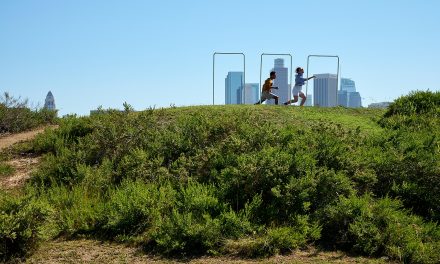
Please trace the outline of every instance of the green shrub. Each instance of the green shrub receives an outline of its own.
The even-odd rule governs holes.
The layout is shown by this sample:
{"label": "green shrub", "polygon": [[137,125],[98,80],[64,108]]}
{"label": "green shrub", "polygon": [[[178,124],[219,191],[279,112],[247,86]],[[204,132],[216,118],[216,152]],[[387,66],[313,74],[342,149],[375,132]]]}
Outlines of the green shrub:
{"label": "green shrub", "polygon": [[372,189],[377,195],[382,196],[389,195],[401,199],[406,207],[411,209],[416,213],[430,219],[437,221],[440,219],[440,193],[434,190],[440,190],[440,167],[438,166],[440,158],[440,142],[437,135],[424,131],[413,132],[397,130],[389,133],[387,137],[383,139],[383,150],[375,153],[374,160],[370,166],[375,172],[377,179],[377,183]]}
{"label": "green shrub", "polygon": [[434,117],[438,117],[440,113],[440,92],[422,91],[413,91],[409,95],[403,96],[394,101],[388,108],[388,109],[384,116],[385,118],[390,117],[394,115],[401,115],[410,116],[414,114],[424,114],[431,115]]}
{"label": "green shrub", "polygon": [[[222,252],[245,257],[249,257],[254,258],[271,256],[277,254],[283,254],[290,253],[291,251],[305,246],[308,240],[308,234],[303,231],[301,227],[286,226],[284,227],[277,227],[269,228],[262,234],[249,237],[243,237],[237,240],[227,240],[222,248]],[[315,230],[319,233],[318,229]]]}
{"label": "green shrub", "polygon": [[244,235],[249,234],[253,231],[255,231],[255,226],[252,224],[248,214],[247,214],[245,210],[241,211],[238,213],[231,209],[229,211],[225,211],[220,214],[219,218],[220,222],[221,234],[225,237],[232,238],[236,239]]}
{"label": "green shrub", "polygon": [[129,236],[138,235],[146,231],[155,226],[160,219],[165,215],[169,214],[176,202],[176,194],[173,188],[169,185],[160,186],[155,184],[146,184],[140,181],[126,181],[118,188],[110,193],[110,199],[106,206],[106,220],[103,228],[108,235],[122,235]]}
{"label": "green shrub", "polygon": [[52,230],[47,230],[47,233],[50,233],[52,237],[61,236],[74,236],[78,234],[94,233],[100,225],[104,222],[104,218],[106,214],[104,204],[105,206],[105,201],[101,194],[88,189],[82,185],[78,185],[73,187],[63,186],[54,186],[49,189],[43,191],[40,195],[40,199],[56,209],[54,213],[49,216],[47,225]]}
{"label": "green shrub", "polygon": [[52,129],[46,129],[43,133],[36,135],[33,141],[32,142],[32,152],[36,154],[51,153],[57,153],[63,148],[65,144],[64,140],[58,133],[58,132]]}
{"label": "green shrub", "polygon": [[279,227],[275,228],[271,228],[267,231],[266,240],[266,246],[265,251],[271,255],[279,253],[283,254],[291,251],[305,245],[306,241],[306,234],[300,233],[294,229],[290,227]]}
{"label": "green shrub", "polygon": [[71,147],[72,145],[76,145],[79,141],[91,133],[93,129],[90,118],[80,117],[79,118],[74,115],[67,116],[59,120],[59,127],[56,129],[46,129],[44,133],[37,135],[33,141],[33,151],[36,153],[49,153],[56,154],[66,147]]}
{"label": "green shrub", "polygon": [[142,180],[145,182],[158,182],[166,180],[170,178],[168,169],[162,166],[164,159],[162,158],[158,158],[150,157],[148,153],[141,149],[135,149],[127,154],[129,155],[124,156],[118,166],[116,175],[115,182],[119,182],[124,179],[128,179],[135,180],[137,179]]}
{"label": "green shrub", "polygon": [[205,253],[211,250],[215,250],[219,245],[224,234],[221,233],[222,228],[219,216],[222,211],[223,207],[219,202],[214,193],[215,189],[211,186],[203,185],[193,181],[189,181],[187,185],[181,187],[176,197],[176,207],[168,214],[163,215],[159,220],[157,224],[157,228],[152,234],[152,238],[162,252],[169,254],[192,254]]}
{"label": "green shrub", "polygon": [[6,194],[0,193],[0,261],[7,261],[13,258],[19,258],[31,254],[38,246],[39,241],[42,239],[41,230],[43,223],[50,213],[50,208],[43,203],[35,201],[31,197],[15,198],[7,196]]}
{"label": "green shrub", "polygon": [[157,246],[160,251],[166,254],[200,254],[215,251],[220,245],[222,237],[220,222],[218,219],[213,219],[209,214],[205,214],[200,217],[198,216],[194,216],[191,212],[187,213],[181,213],[174,209],[169,216],[159,220],[158,229],[153,232],[152,237]]}
{"label": "green shrub", "polygon": [[423,259],[435,259],[440,255],[432,249],[438,247],[439,229],[436,224],[426,223],[419,217],[411,215],[406,211],[401,210],[402,204],[398,201],[387,198],[376,200],[367,195],[366,196],[358,197],[353,196],[348,198],[341,197],[340,202],[336,205],[328,207],[322,216],[323,230],[323,240],[327,244],[332,244],[340,248],[371,256],[375,256],[386,255],[395,259],[410,263],[414,262],[417,263],[416,259],[421,258],[420,252],[424,252]]}
{"label": "green shrub", "polygon": [[54,184],[56,185],[63,184],[72,186],[81,182],[84,178],[84,174],[78,172],[78,168],[84,159],[84,153],[67,147],[63,147],[56,155],[51,154],[45,155],[42,164],[38,168],[33,174],[34,177],[30,180],[35,184],[42,184],[48,186]]}
{"label": "green shrub", "polygon": [[238,208],[243,208],[244,204],[255,196],[261,194],[263,203],[259,210],[260,210],[259,218],[263,221],[269,221],[276,218],[282,217],[280,210],[284,208],[278,204],[282,199],[281,194],[277,190],[288,181],[292,162],[292,156],[278,148],[271,147],[267,147],[258,152],[244,153],[237,156],[235,161],[222,170],[218,178],[219,183],[223,199],[234,205],[238,205]]}
{"label": "green shrub", "polygon": [[344,173],[340,172],[336,173],[332,170],[322,169],[316,172],[316,191],[312,200],[312,205],[316,211],[317,210],[336,203],[340,196],[347,197],[355,193],[353,183]]}
{"label": "green shrub", "polygon": [[8,176],[13,174],[14,173],[14,169],[11,165],[4,163],[0,161],[0,177]]}

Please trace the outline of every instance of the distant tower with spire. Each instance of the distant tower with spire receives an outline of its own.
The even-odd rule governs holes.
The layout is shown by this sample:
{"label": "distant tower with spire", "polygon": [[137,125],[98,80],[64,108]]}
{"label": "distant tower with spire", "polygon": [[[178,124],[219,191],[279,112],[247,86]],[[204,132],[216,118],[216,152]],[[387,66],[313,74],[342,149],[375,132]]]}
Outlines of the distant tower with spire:
{"label": "distant tower with spire", "polygon": [[50,110],[56,110],[55,101],[54,97],[51,91],[49,91],[46,97],[45,101],[44,108]]}

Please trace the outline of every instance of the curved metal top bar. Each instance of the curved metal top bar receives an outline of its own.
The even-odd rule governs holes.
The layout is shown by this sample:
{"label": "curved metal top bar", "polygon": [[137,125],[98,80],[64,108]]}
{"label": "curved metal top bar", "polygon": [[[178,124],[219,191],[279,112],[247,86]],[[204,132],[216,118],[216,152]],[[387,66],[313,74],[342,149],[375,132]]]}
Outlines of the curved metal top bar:
{"label": "curved metal top bar", "polygon": [[228,55],[238,55],[242,54],[241,55],[245,56],[245,54],[240,52],[214,52],[213,55],[219,54]]}
{"label": "curved metal top bar", "polygon": [[[322,57],[337,58],[338,63],[337,66],[337,80],[336,84],[337,88],[338,91],[339,79],[339,75],[340,63],[340,59],[338,55],[309,55],[307,58],[307,80],[309,77],[309,63],[310,57]],[[308,82],[306,82],[306,95],[307,97],[308,89]]]}
{"label": "curved metal top bar", "polygon": [[[245,86],[246,72],[246,58],[244,53],[240,52],[214,52],[213,55],[213,99],[213,106],[215,103],[215,63],[215,55],[243,55],[243,87]],[[245,88],[244,91],[245,93]]]}
{"label": "curved metal top bar", "polygon": [[339,58],[339,56],[335,55],[310,55],[307,57],[335,57]]}
{"label": "curved metal top bar", "polygon": [[262,53],[261,56],[266,55],[281,55],[293,57],[292,56],[291,54],[283,53]]}
{"label": "curved metal top bar", "polygon": [[[288,53],[262,53],[260,57],[261,57],[260,64],[260,75],[259,90],[259,94],[261,89],[262,71],[262,66],[263,56],[267,55],[268,56],[290,56],[290,62],[291,66],[290,75],[290,81],[289,95],[288,97],[290,101],[291,97],[291,87],[292,83],[293,65],[292,58],[293,58],[292,54]],[[261,96],[260,93],[259,96]]]}

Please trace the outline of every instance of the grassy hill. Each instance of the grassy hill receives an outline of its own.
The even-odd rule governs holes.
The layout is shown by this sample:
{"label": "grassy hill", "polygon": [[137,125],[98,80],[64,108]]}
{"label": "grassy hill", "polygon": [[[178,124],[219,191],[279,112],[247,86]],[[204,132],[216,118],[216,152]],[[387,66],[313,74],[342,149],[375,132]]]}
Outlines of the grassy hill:
{"label": "grassy hill", "polygon": [[[123,112],[111,111],[88,117],[68,117],[61,119],[59,128],[40,135],[26,148],[28,152],[44,154],[43,161],[26,187],[24,196],[3,195],[0,204],[0,256],[6,258],[31,252],[40,241],[58,237],[71,238],[83,236],[140,245],[148,252],[170,255],[222,254],[255,257],[284,253],[311,245],[369,256],[384,256],[411,263],[435,263],[440,257],[440,229],[435,222],[440,219],[440,125],[436,101],[440,93],[420,92],[401,98],[387,111],[364,109],[283,107],[277,106],[206,106]],[[435,101],[421,113],[416,111],[428,100]],[[406,107],[410,101],[413,108]]]}

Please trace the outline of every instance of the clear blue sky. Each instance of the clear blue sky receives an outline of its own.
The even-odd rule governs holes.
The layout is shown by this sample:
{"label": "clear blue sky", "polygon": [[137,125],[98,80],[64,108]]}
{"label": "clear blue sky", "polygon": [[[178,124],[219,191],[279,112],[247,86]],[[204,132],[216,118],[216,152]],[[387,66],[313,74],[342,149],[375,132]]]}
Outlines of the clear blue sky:
{"label": "clear blue sky", "polygon": [[[42,104],[48,90],[52,91],[61,114],[73,113],[84,114],[99,106],[120,108],[125,100],[139,110],[154,106],[158,107],[207,104],[212,102],[212,52],[217,51],[234,51],[245,52],[247,57],[246,82],[259,82],[260,53],[293,53],[295,66],[305,66],[308,54],[335,54],[341,56],[342,76],[354,79],[366,105],[374,101],[391,100],[412,90],[439,90],[440,56],[440,1],[372,0],[352,1],[344,0],[286,1],[214,0],[210,1],[152,0],[135,1],[93,0],[0,0],[0,91],[27,98],[35,104]],[[219,68],[216,72],[216,83],[223,84],[226,70],[240,70],[238,58],[219,58]],[[264,67],[269,67],[274,58],[267,58]],[[325,66],[316,66],[315,73],[322,72]]]}

